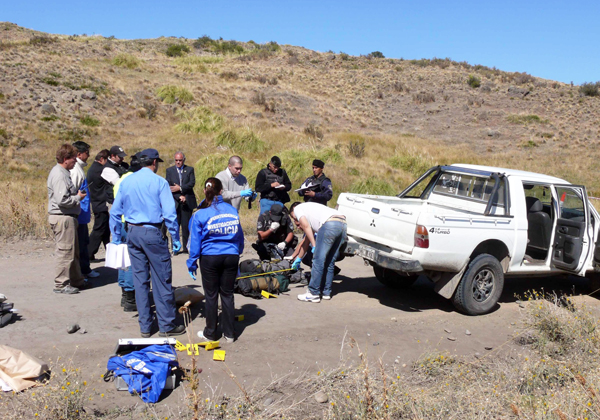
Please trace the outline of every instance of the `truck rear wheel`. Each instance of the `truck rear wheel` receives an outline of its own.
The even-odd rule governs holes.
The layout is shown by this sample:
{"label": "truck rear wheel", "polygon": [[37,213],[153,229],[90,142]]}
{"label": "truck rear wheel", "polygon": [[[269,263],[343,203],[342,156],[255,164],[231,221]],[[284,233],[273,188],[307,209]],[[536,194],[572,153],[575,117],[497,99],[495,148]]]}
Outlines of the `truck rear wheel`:
{"label": "truck rear wheel", "polygon": [[502,293],[504,282],[504,277],[502,268],[499,261],[494,257],[488,254],[480,254],[470,262],[455,292],[453,299],[454,306],[460,311],[469,315],[479,315],[484,314],[492,310],[497,303]]}
{"label": "truck rear wheel", "polygon": [[393,270],[392,270],[376,265],[373,266],[374,273],[377,279],[383,284],[388,287],[396,289],[408,288],[418,279],[418,275],[404,276]]}

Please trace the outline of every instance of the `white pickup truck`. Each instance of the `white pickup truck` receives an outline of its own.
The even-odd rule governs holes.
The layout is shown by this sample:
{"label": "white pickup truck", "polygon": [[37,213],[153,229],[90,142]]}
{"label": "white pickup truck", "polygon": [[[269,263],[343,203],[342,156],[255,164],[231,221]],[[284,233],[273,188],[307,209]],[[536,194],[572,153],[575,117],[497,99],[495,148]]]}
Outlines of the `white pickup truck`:
{"label": "white pickup truck", "polygon": [[463,164],[432,167],[396,197],[344,193],[338,197],[337,207],[346,216],[348,225],[348,244],[344,254],[359,256],[372,265],[376,277],[386,286],[399,287],[411,285],[419,275],[425,275],[435,283],[435,291],[453,302],[458,310],[471,315],[485,314],[495,307],[501,294],[506,276],[542,276],[571,273],[583,276],[594,271],[596,263],[594,259],[600,216],[588,199],[585,187],[573,185],[559,178],[525,171]]}

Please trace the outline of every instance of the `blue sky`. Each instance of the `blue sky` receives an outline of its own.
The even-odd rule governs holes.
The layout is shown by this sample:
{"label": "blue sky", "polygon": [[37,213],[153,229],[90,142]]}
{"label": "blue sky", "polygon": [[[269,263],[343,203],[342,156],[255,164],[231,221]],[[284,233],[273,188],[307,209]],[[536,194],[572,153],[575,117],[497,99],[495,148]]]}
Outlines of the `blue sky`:
{"label": "blue sky", "polygon": [[310,0],[293,2],[266,0],[226,1],[164,1],[145,0],[63,1],[3,0],[0,6],[0,21],[9,21],[28,28],[59,34],[98,34],[128,39],[173,36],[196,38],[205,34],[212,37],[244,41],[253,40],[260,43],[269,41],[300,46],[320,51],[341,51],[354,55],[380,51],[387,57],[411,59],[440,57],[498,68],[502,70],[527,72],[535,76],[577,84],[600,80],[600,26],[597,22],[600,11],[600,2],[596,1],[471,1],[403,1]]}

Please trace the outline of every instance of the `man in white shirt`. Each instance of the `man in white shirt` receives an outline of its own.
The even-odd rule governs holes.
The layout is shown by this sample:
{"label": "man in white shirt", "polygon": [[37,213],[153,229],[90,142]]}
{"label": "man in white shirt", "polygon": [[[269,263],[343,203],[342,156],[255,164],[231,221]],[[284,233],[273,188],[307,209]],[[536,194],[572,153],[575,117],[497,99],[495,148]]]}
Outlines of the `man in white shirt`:
{"label": "man in white shirt", "polygon": [[307,292],[298,296],[298,300],[318,303],[322,299],[327,300],[331,299],[331,288],[333,280],[335,263],[343,245],[346,241],[346,220],[344,215],[337,210],[312,202],[303,203],[295,202],[290,208],[290,215],[297,227],[304,231],[305,236],[292,255],[295,259],[292,268],[299,269],[303,254],[305,254],[311,246],[313,254],[311,277]]}
{"label": "man in white shirt", "polygon": [[252,191],[245,176],[241,174],[243,167],[243,162],[240,156],[231,156],[228,163],[228,167],[215,176],[222,182],[223,188],[222,196],[224,201],[232,205],[239,211],[242,198],[247,198],[252,201],[256,196]]}

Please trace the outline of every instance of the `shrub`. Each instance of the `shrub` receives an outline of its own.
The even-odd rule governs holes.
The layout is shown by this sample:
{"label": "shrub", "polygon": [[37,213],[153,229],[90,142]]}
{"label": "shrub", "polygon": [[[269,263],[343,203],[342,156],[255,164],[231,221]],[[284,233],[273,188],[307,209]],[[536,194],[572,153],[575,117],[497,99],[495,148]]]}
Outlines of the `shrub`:
{"label": "shrub", "polygon": [[470,74],[467,80],[467,84],[473,88],[479,88],[481,85],[481,79],[476,76]]}
{"label": "shrub", "polygon": [[222,128],[224,121],[223,117],[213,112],[209,108],[203,107],[197,107],[187,111],[179,111],[177,115],[182,121],[175,126],[175,130],[182,133],[196,133],[194,134],[214,132],[218,131]]}
{"label": "shrub", "polygon": [[7,131],[5,130],[7,129],[0,128],[0,137],[5,138],[3,139],[8,139],[9,136]]}
{"label": "shrub", "polygon": [[184,55],[184,53],[188,53],[190,50],[188,46],[184,44],[173,44],[169,45],[166,51],[166,55],[169,57],[180,57]]}
{"label": "shrub", "polygon": [[346,53],[342,52],[339,53],[341,59],[344,61],[348,61],[350,59],[350,55]]}
{"label": "shrub", "polygon": [[221,54],[243,54],[246,50],[236,41],[226,41],[220,40],[218,41],[214,41],[211,47],[212,51]]}
{"label": "shrub", "polygon": [[29,43],[32,45],[37,46],[50,44],[58,42],[58,38],[54,37],[44,36],[34,36],[30,39]]}
{"label": "shrub", "polygon": [[124,54],[119,54],[113,58],[112,63],[113,65],[130,69],[138,68],[141,64],[141,60],[134,56],[130,54],[122,53]]}
{"label": "shrub", "polygon": [[263,92],[255,92],[251,98],[251,102],[257,105],[265,105],[266,103],[266,98]]}
{"label": "shrub", "polygon": [[413,95],[413,101],[418,104],[435,102],[435,96],[431,93],[424,92],[420,92],[418,93]]}
{"label": "shrub", "polygon": [[368,57],[373,58],[385,58],[385,56],[379,51],[374,51],[369,54]]}
{"label": "shrub", "polygon": [[98,126],[100,123],[100,121],[91,116],[86,115],[80,118],[80,122],[84,125],[92,127]]}
{"label": "shrub", "polygon": [[410,89],[404,84],[402,82],[396,81],[392,83],[392,89],[397,92],[402,92],[407,91],[405,92],[410,93]]}
{"label": "shrub", "polygon": [[392,167],[401,169],[415,176],[419,176],[423,174],[427,170],[434,165],[433,161],[428,157],[417,154],[410,153],[408,154],[403,154],[394,156],[388,160],[388,164]]}
{"label": "shrub", "polygon": [[361,158],[364,156],[365,150],[365,141],[361,139],[361,140],[350,141],[350,142],[347,146],[347,147],[349,154],[357,158]]}
{"label": "shrub", "polygon": [[216,145],[226,147],[237,153],[258,153],[263,152],[266,148],[265,142],[261,140],[259,136],[247,127],[240,132],[236,130],[226,130],[219,134],[215,140]]}
{"label": "shrub", "polygon": [[304,133],[319,140],[323,140],[324,136],[322,131],[320,127],[310,122],[304,130]]}
{"label": "shrub", "polygon": [[538,115],[532,114],[528,114],[530,115],[509,115],[507,118],[508,121],[512,123],[518,124],[539,123],[544,124],[548,123],[548,120],[545,120],[541,119]]}
{"label": "shrub", "polygon": [[204,35],[196,40],[193,44],[193,47],[199,49],[208,49],[214,45],[215,41],[207,35]]}
{"label": "shrub", "polygon": [[51,77],[47,77],[41,80],[48,85],[54,86],[58,86],[59,84],[59,83],[55,78]]}
{"label": "shrub", "polygon": [[595,83],[590,83],[586,82],[582,84],[579,88],[580,93],[585,96],[596,97],[596,96],[600,96],[600,81]]}
{"label": "shrub", "polygon": [[172,104],[178,101],[181,103],[186,103],[192,101],[194,98],[192,93],[185,88],[180,86],[170,85],[166,85],[157,89],[156,93],[159,98],[164,102],[168,104]]}
{"label": "shrub", "polygon": [[519,85],[529,83],[531,83],[535,81],[534,77],[526,73],[522,73],[516,72],[514,75],[514,82]]}
{"label": "shrub", "polygon": [[52,122],[60,119],[59,118],[57,115],[51,114],[53,115],[46,116],[41,118],[41,121],[48,122]]}
{"label": "shrub", "polygon": [[62,78],[62,74],[57,72],[51,72],[48,74],[52,77],[57,78]]}
{"label": "shrub", "polygon": [[219,74],[220,78],[230,81],[237,80],[239,76],[238,75],[236,72],[226,71],[224,72],[222,72]]}

